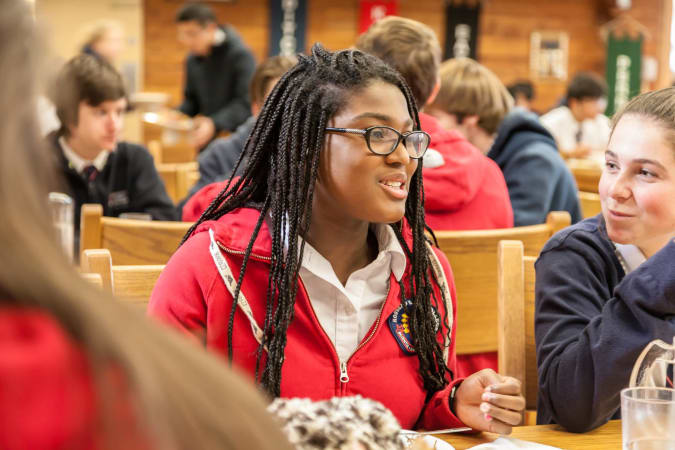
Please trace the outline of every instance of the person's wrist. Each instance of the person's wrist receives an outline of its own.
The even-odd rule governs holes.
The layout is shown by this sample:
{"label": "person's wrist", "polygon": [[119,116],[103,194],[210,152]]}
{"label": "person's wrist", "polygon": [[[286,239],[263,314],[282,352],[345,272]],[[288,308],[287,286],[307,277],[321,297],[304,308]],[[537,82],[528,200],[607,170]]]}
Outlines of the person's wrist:
{"label": "person's wrist", "polygon": [[455,402],[457,394],[457,393],[462,382],[459,382],[452,387],[449,397],[449,408],[453,415],[457,417],[457,413],[455,407]]}

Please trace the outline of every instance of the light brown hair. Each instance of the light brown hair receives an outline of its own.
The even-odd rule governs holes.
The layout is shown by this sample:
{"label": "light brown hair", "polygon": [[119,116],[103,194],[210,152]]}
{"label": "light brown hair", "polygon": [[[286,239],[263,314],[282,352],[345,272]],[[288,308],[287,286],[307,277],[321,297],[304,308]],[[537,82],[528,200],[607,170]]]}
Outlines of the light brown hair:
{"label": "light brown hair", "polygon": [[116,31],[120,32],[123,31],[123,27],[121,23],[114,20],[106,19],[101,19],[86,26],[83,31],[84,39],[81,47],[93,46],[103,38],[111,31]]}
{"label": "light brown hair", "polygon": [[612,133],[620,119],[625,115],[630,114],[640,116],[652,120],[666,132],[666,141],[675,152],[675,87],[671,87],[645,93],[635,97],[623,106],[612,118]]}
{"label": "light brown hair", "polygon": [[293,57],[276,55],[266,59],[256,69],[253,75],[250,85],[250,92],[251,102],[260,105],[264,103],[266,94],[269,90],[269,83],[273,80],[278,79],[297,63],[297,58]]}
{"label": "light brown hair", "polygon": [[402,17],[388,16],[372,25],[368,30],[359,37],[356,43],[356,48],[364,52],[369,53],[381,59],[399,72],[410,87],[418,107],[423,108],[430,97],[438,80],[438,73],[441,60],[441,49],[437,38],[432,29],[420,22]]}
{"label": "light brown hair", "polygon": [[87,54],[80,54],[67,62],[58,73],[51,89],[50,97],[55,106],[57,116],[62,125],[59,134],[69,136],[68,127],[78,125],[79,103],[84,102],[92,106],[97,106],[106,101],[114,101],[127,97],[122,77],[112,65],[100,58]]}
{"label": "light brown hair", "polygon": [[497,76],[491,71],[477,62],[469,58],[459,58],[448,60],[442,63],[440,70],[441,87],[438,95],[430,107],[456,116],[460,123],[464,117],[474,115],[479,116],[478,125],[491,135],[496,132],[501,122],[513,106],[513,99]]}
{"label": "light brown hair", "polygon": [[[10,309],[41,312],[53,318],[86,355],[95,391],[98,421],[103,425],[98,436],[101,448],[154,448],[169,449],[236,448],[291,449],[273,420],[264,410],[266,404],[253,387],[224,367],[221,362],[181,336],[169,333],[144,317],[129,310],[81,278],[55,243],[46,204],[46,190],[42,182],[51,172],[47,150],[43,147],[36,121],[36,74],[43,73],[37,62],[44,60],[34,28],[34,23],[25,0],[6,0],[0,18],[0,71],[3,75],[0,96],[0,204],[3,215],[0,226],[0,314]],[[111,368],[122,373],[132,410],[144,442],[127,442],[130,435],[118,419],[119,399],[113,397],[120,387],[110,376]]]}

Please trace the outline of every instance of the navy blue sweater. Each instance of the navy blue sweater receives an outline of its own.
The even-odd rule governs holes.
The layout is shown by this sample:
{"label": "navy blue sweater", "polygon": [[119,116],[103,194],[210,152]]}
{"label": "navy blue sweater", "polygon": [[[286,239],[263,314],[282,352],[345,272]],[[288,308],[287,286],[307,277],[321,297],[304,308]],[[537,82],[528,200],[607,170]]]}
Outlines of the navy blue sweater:
{"label": "navy blue sweater", "polygon": [[626,276],[607,234],[602,216],[598,215],[561,231],[551,238],[542,251],[536,263],[536,304],[535,327],[539,383],[537,420],[540,424],[557,423],[574,432],[584,432],[620,416],[620,390],[627,387],[634,363],[645,346],[655,338],[671,343],[675,332],[675,242],[671,242],[632,272]]}
{"label": "navy blue sweater", "polygon": [[[199,164],[200,179],[190,190],[188,194],[179,204],[181,211],[183,205],[196,193],[205,186],[209,184],[230,178],[237,162],[243,151],[245,144],[256,121],[255,117],[251,116],[230,135],[226,137],[216,139],[209,144],[204,151],[199,154],[197,159]],[[246,161],[243,161],[239,168],[239,173],[245,168]]]}
{"label": "navy blue sweater", "polygon": [[487,155],[497,163],[502,170],[507,186],[514,214],[514,226],[520,226],[544,223],[549,211],[568,211],[574,224],[582,218],[577,189],[573,176],[558,153],[554,139],[540,123],[535,115],[520,108],[514,108],[505,118],[499,126],[495,140]]}
{"label": "navy blue sweater", "polygon": [[186,60],[186,79],[184,91],[184,99],[179,109],[188,116],[202,115],[210,117],[213,121],[217,131],[225,130],[233,131],[250,116],[249,84],[255,69],[255,60],[252,54],[232,27],[222,26],[227,38],[222,44],[212,47],[210,53],[206,56],[199,56],[192,54]]}
{"label": "navy blue sweater", "polygon": [[58,133],[53,133],[47,138],[54,151],[56,166],[60,173],[63,184],[60,188],[70,195],[74,202],[74,213],[75,245],[79,238],[80,216],[81,206],[86,203],[97,203],[103,205],[103,215],[115,217],[128,212],[148,213],[156,220],[178,220],[178,213],[173,203],[166,192],[165,186],[154,165],[152,157],[147,150],[139,145],[120,141],[108,158],[104,168],[93,181],[88,181],[71,167],[58,141]]}

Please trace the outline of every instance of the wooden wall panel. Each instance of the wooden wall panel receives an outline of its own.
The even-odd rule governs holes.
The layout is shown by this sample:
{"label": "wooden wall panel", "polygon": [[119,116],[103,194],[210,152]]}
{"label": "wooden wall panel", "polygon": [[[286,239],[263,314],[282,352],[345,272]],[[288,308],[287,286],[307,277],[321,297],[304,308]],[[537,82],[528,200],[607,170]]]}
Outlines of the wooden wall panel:
{"label": "wooden wall panel", "polygon": [[[566,31],[570,37],[568,71],[570,76],[580,70],[590,70],[604,75],[605,61],[605,45],[600,37],[599,26],[609,20],[606,0],[563,0],[556,2],[544,0],[484,0],[478,51],[480,62],[490,68],[507,84],[518,78],[529,78],[530,33],[536,30]],[[170,92],[174,104],[180,101],[185,51],[178,45],[173,18],[181,3],[175,0],[145,0],[145,89]],[[308,22],[307,43],[321,42],[331,50],[352,46],[358,34],[359,0],[308,0]],[[237,0],[229,4],[211,3],[219,18],[236,27],[259,61],[267,55],[268,0]],[[644,54],[667,59],[667,51],[670,45],[662,14],[671,12],[666,3],[671,0],[632,0],[633,8],[629,13],[652,31],[652,38],[645,43]],[[444,2],[440,0],[399,0],[399,14],[426,23],[437,33],[442,44],[445,36]],[[542,111],[548,109],[564,94],[566,82],[546,81],[536,83],[538,97],[534,107]]]}

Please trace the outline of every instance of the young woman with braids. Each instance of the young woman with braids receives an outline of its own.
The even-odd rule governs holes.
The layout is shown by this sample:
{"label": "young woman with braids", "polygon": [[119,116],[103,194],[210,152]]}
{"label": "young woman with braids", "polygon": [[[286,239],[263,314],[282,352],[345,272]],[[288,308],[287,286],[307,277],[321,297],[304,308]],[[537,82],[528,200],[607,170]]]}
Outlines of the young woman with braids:
{"label": "young woman with braids", "polygon": [[281,78],[267,99],[243,153],[247,162],[240,178],[232,180],[200,218],[161,275],[150,302],[149,313],[199,337],[205,345],[226,355],[234,364],[247,370],[273,396],[319,399],[357,394],[380,401],[392,411],[403,427],[433,429],[466,425],[476,429],[507,433],[519,420],[524,404],[518,381],[486,370],[462,380],[453,379],[455,298],[450,267],[440,250],[432,249],[425,236],[421,158],[428,147],[429,136],[419,130],[419,118],[409,89],[398,73],[376,58],[353,50],[331,53],[316,44],[310,56],[305,56]]}
{"label": "young woman with braids", "polygon": [[171,334],[107,296],[77,273],[56,243],[47,206],[47,190],[43,182],[55,174],[55,167],[49,167],[49,153],[41,141],[36,119],[36,77],[44,72],[33,17],[25,0],[3,0],[0,18],[0,117],[0,278],[0,448],[4,450],[31,449],[291,449],[272,417],[265,413],[265,402],[250,383],[228,370],[220,361],[176,335]]}

